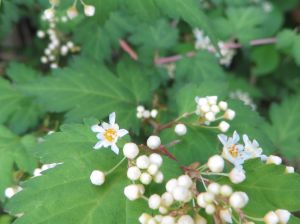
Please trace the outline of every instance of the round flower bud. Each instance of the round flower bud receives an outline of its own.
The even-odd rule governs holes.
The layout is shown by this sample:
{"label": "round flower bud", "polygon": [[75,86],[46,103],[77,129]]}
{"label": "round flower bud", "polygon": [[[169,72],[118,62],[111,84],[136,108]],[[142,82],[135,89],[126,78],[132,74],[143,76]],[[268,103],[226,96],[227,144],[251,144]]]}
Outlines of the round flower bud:
{"label": "round flower bud", "polygon": [[185,125],[183,124],[178,124],[176,125],[174,130],[177,135],[182,136],[186,134],[187,133],[187,129]]}
{"label": "round flower bud", "polygon": [[232,193],[233,192],[232,188],[228,185],[222,185],[220,189],[220,193],[222,196],[229,197]]}
{"label": "round flower bud", "polygon": [[152,118],[156,118],[158,113],[159,112],[155,109],[152,109],[150,113]]}
{"label": "round flower bud", "polygon": [[40,38],[44,38],[46,34],[45,33],[44,31],[40,30],[37,32],[37,37]]}
{"label": "round flower bud", "polygon": [[279,219],[279,223],[282,224],[287,224],[290,218],[291,214],[289,211],[283,209],[279,209],[275,211],[276,214]]}
{"label": "round flower bud", "polygon": [[232,207],[236,209],[239,209],[245,207],[246,203],[247,205],[248,199],[247,195],[243,192],[234,192],[230,197],[229,202]]}
{"label": "round flower bud", "polygon": [[150,149],[154,149],[153,150],[158,148],[161,144],[161,142],[160,137],[156,136],[150,136],[147,140],[147,145]]}
{"label": "round flower bud", "polygon": [[159,184],[163,182],[164,178],[164,177],[163,173],[159,171],[154,177],[154,182]]}
{"label": "round flower bud", "polygon": [[139,189],[141,195],[144,195],[145,191],[145,189],[144,185],[140,184],[137,185]]}
{"label": "round flower bud", "polygon": [[148,214],[147,213],[143,213],[139,218],[140,219],[138,219],[141,224],[147,224],[148,222],[152,217]]}
{"label": "round flower bud", "polygon": [[205,192],[204,194],[203,192],[203,197],[205,202],[208,204],[213,202],[214,200],[214,194],[213,194],[209,192]]}
{"label": "round flower bud", "polygon": [[66,56],[69,50],[69,48],[65,45],[63,45],[60,50],[61,55],[65,56],[65,54]]}
{"label": "round flower bud", "polygon": [[95,7],[92,5],[84,5],[84,13],[85,15],[90,17],[93,16],[94,16],[95,12]]}
{"label": "round flower bud", "polygon": [[215,156],[210,157],[207,163],[208,168],[213,172],[222,172],[224,168],[224,160],[221,156],[217,155],[213,155]]}
{"label": "round flower bud", "polygon": [[172,193],[173,196],[175,200],[182,202],[186,201],[189,197],[190,196],[189,191],[187,188],[181,186],[177,186]]}
{"label": "round flower bud", "polygon": [[171,193],[167,192],[165,192],[161,197],[161,204],[167,207],[171,206],[173,204],[174,200],[173,195]]}
{"label": "round flower bud", "polygon": [[146,155],[141,155],[143,156],[139,156],[136,161],[136,166],[141,169],[146,169],[148,168],[150,164],[150,160],[149,159]]}
{"label": "round flower bud", "polygon": [[208,192],[213,193],[211,194],[217,195],[221,192],[220,191],[221,186],[217,183],[213,183],[209,184],[207,188],[208,190]]}
{"label": "round flower bud", "polygon": [[155,219],[156,218],[152,218],[148,220],[147,224],[158,224]]}
{"label": "round flower bud", "polygon": [[210,122],[214,121],[215,120],[215,116],[213,112],[207,112],[205,115],[205,119]]}
{"label": "round flower bud", "polygon": [[94,185],[101,186],[105,181],[105,175],[102,171],[96,170],[95,170],[91,173],[90,177],[91,183]]}
{"label": "round flower bud", "polygon": [[282,159],[278,156],[271,155],[267,158],[266,163],[267,164],[271,164],[280,165],[282,163]]}
{"label": "round flower bud", "polygon": [[193,182],[191,178],[187,175],[181,175],[179,178],[178,176],[177,183],[179,186],[182,186],[186,188],[190,188],[192,186]]}
{"label": "round flower bud", "polygon": [[154,194],[152,195],[151,195],[148,201],[148,204],[149,208],[153,209],[156,210],[154,209],[159,209],[161,202],[161,197],[159,195],[155,194]]}
{"label": "round flower bud", "polygon": [[53,8],[48,8],[50,9],[47,9],[44,11],[44,15],[47,20],[49,20],[53,19],[55,12]]}
{"label": "round flower bud", "polygon": [[200,193],[197,197],[197,203],[200,207],[204,208],[208,205],[207,204],[204,199],[204,193]]}
{"label": "round flower bud", "polygon": [[233,168],[229,174],[229,178],[232,183],[237,184],[241,183],[242,182],[246,179],[245,171],[241,169],[235,168]]}
{"label": "round flower bud", "polygon": [[150,165],[147,170],[149,174],[152,174],[150,175],[154,176],[158,173],[159,169],[159,167],[155,164],[150,164]]}
{"label": "round flower bud", "polygon": [[215,213],[216,209],[214,205],[212,204],[208,204],[205,208],[205,212],[209,215],[211,215]]}
{"label": "round flower bud", "polygon": [[145,185],[149,185],[151,183],[152,179],[151,175],[148,173],[145,172],[141,174],[140,179],[141,183]]}
{"label": "round flower bud", "polygon": [[142,112],[144,118],[148,119],[149,117],[150,119],[151,113],[150,115],[150,111],[146,110],[144,112],[143,110],[143,114]]}
{"label": "round flower bud", "polygon": [[162,220],[163,216],[161,215],[155,215],[155,217],[154,217],[157,222],[160,223]]}
{"label": "round flower bud", "polygon": [[220,108],[216,105],[212,105],[210,108],[210,110],[214,113],[219,113],[220,112]]}
{"label": "round flower bud", "polygon": [[220,109],[224,111],[226,111],[228,107],[228,103],[224,101],[220,101],[219,104],[218,103]]}
{"label": "round flower bud", "polygon": [[138,199],[141,195],[140,187],[138,185],[132,184],[133,185],[129,185],[124,188],[124,193],[127,198],[132,201]]}
{"label": "round flower bud", "polygon": [[201,112],[206,113],[207,113],[211,110],[210,109],[209,105],[205,104],[203,104],[203,106],[202,104],[200,108]]}
{"label": "round flower bud", "polygon": [[198,214],[196,214],[194,218],[194,220],[195,224],[207,224],[207,223],[206,219]]}
{"label": "round flower bud", "polygon": [[230,125],[225,121],[221,121],[218,126],[219,130],[222,132],[227,132],[230,127]]}
{"label": "round flower bud", "polygon": [[162,214],[167,214],[168,213],[168,209],[166,207],[162,206],[159,207],[159,212]]}
{"label": "round flower bud", "polygon": [[143,112],[145,109],[145,107],[141,105],[137,106],[137,111],[139,112]]}
{"label": "round flower bud", "polygon": [[230,209],[224,209],[220,210],[220,213],[219,213],[222,220],[227,223],[232,223],[232,214]]}
{"label": "round flower bud", "polygon": [[276,213],[272,211],[269,212],[265,215],[263,219],[266,224],[277,224],[279,221],[279,219]]}
{"label": "round flower bud", "polygon": [[5,195],[7,198],[11,198],[15,195],[15,191],[14,188],[10,187],[8,188],[6,188],[5,191]]}
{"label": "round flower bud", "polygon": [[150,162],[151,164],[155,164],[158,165],[159,168],[161,166],[163,161],[162,156],[160,156],[160,155],[156,153],[152,153],[149,157]]}
{"label": "round flower bud", "polygon": [[164,216],[161,221],[160,224],[175,224],[176,222],[174,217],[170,216]]}
{"label": "round flower bud", "polygon": [[233,120],[236,114],[235,111],[231,110],[232,109],[227,109],[224,114],[224,118],[228,120]]}
{"label": "round flower bud", "polygon": [[43,56],[41,58],[41,62],[44,64],[46,64],[48,61],[47,57]]}
{"label": "round flower bud", "polygon": [[208,102],[207,98],[203,97],[199,98],[201,97],[196,97],[195,100],[198,105],[204,105],[208,104]]}
{"label": "round flower bud", "polygon": [[178,185],[177,179],[172,179],[168,181],[166,185],[166,189],[168,193],[169,191],[171,194]]}
{"label": "round flower bud", "polygon": [[132,159],[136,158],[136,157],[139,153],[139,149],[137,145],[134,143],[126,143],[123,148],[123,152],[124,156],[128,158],[128,159]]}
{"label": "round flower bud", "polygon": [[135,181],[139,179],[141,175],[141,172],[139,168],[135,166],[128,168],[127,172],[127,176],[130,180]]}
{"label": "round flower bud", "polygon": [[184,215],[182,216],[178,219],[177,224],[194,224],[194,221],[192,217],[188,215]]}
{"label": "round flower bud", "polygon": [[288,173],[294,173],[295,171],[294,167],[290,166],[286,166],[285,172]]}

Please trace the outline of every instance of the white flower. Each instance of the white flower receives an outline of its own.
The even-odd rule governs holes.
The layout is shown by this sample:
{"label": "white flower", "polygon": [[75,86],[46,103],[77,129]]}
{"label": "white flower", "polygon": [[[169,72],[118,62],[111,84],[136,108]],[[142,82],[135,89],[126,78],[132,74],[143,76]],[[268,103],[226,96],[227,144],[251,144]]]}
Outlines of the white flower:
{"label": "white flower", "polygon": [[165,216],[161,219],[163,220],[159,223],[164,224],[175,224],[175,218],[171,216]]}
{"label": "white flower", "polygon": [[191,216],[187,215],[184,215],[182,216],[178,219],[177,224],[194,224],[194,221]]}
{"label": "white flower", "polygon": [[151,164],[155,164],[159,166],[159,167],[161,166],[163,162],[163,158],[158,154],[156,153],[152,153],[149,157],[149,159]]}
{"label": "white flower", "polygon": [[190,188],[192,186],[193,182],[191,178],[187,175],[180,175],[182,176],[178,177],[177,182],[179,186],[182,186],[186,188]]}
{"label": "white flower", "polygon": [[53,8],[48,8],[50,9],[46,9],[44,12],[44,15],[47,20],[49,20],[53,19],[53,18],[55,14],[55,12]]}
{"label": "white flower", "polygon": [[285,171],[287,173],[294,173],[295,171],[294,167],[290,166],[286,166]]}
{"label": "white flower", "polygon": [[214,214],[216,210],[216,207],[212,204],[208,204],[205,208],[205,212],[210,215]]}
{"label": "white flower", "polygon": [[141,175],[141,172],[139,168],[135,166],[128,168],[127,172],[127,176],[130,180],[135,181],[139,179]]}
{"label": "white flower", "polygon": [[140,178],[140,182],[145,185],[149,185],[151,183],[152,179],[151,175],[148,173],[145,172],[141,174]]}
{"label": "white flower", "polygon": [[167,207],[171,206],[173,204],[174,200],[173,195],[171,193],[167,192],[163,193],[165,194],[162,194],[161,198],[162,202],[161,201],[162,205],[163,205]]}
{"label": "white flower", "polygon": [[263,160],[267,159],[265,155],[262,155],[263,150],[262,149],[259,145],[259,144],[254,138],[253,142],[250,141],[248,136],[247,135],[243,135],[244,147],[245,152],[249,155],[250,158],[255,158],[259,157]]}
{"label": "white flower", "polygon": [[124,193],[127,198],[132,201],[137,199],[142,195],[143,195],[142,188],[141,190],[142,186],[137,185],[133,184],[131,185],[129,185],[124,188]]}
{"label": "white flower", "polygon": [[222,196],[229,197],[232,193],[233,192],[232,188],[228,185],[222,185],[220,189],[220,193]]}
{"label": "white flower", "polygon": [[149,167],[150,163],[149,157],[145,155],[142,155],[138,157],[136,161],[136,166],[141,169],[147,169]]}
{"label": "white flower", "polygon": [[207,223],[206,219],[198,214],[196,214],[196,216],[194,218],[195,224],[207,224]]}
{"label": "white flower", "polygon": [[177,179],[173,178],[174,179],[169,180],[166,185],[166,188],[167,192],[172,193],[176,187],[177,187],[178,183]]}
{"label": "white flower", "polygon": [[160,170],[154,177],[154,182],[159,184],[163,182],[164,178],[164,176],[162,172]]}
{"label": "white flower", "polygon": [[145,213],[144,213],[138,218],[140,219],[138,219],[141,224],[145,224],[152,218],[149,214]]}
{"label": "white flower", "polygon": [[151,112],[152,113],[150,113],[152,118],[156,118],[158,114],[158,110],[154,109],[152,109]]}
{"label": "white flower", "polygon": [[134,143],[129,142],[131,143],[126,143],[123,147],[123,152],[124,156],[128,158],[129,159],[133,159],[139,154],[139,150],[138,146]]}
{"label": "white flower", "polygon": [[225,121],[221,121],[218,126],[219,130],[222,132],[227,132],[230,127],[230,125]]}
{"label": "white flower", "polygon": [[232,163],[235,167],[240,168],[242,168],[242,165],[247,158],[248,158],[244,151],[244,147],[238,143],[240,139],[240,137],[236,131],[235,130],[232,137],[228,137],[223,134],[219,134],[218,137],[221,142],[223,145],[223,149],[222,156],[227,160]]}
{"label": "white flower", "polygon": [[123,137],[124,135],[128,134],[128,131],[124,129],[119,129],[119,125],[115,123],[116,116],[115,112],[114,112],[109,115],[109,124],[105,122],[104,122],[100,125],[94,125],[90,128],[93,132],[97,133],[97,137],[99,140],[94,147],[94,149],[101,149],[99,148],[105,147],[106,148],[110,146],[112,151],[117,154],[119,154],[119,149],[117,145],[116,144],[119,138]]}
{"label": "white flower", "polygon": [[236,114],[235,111],[231,110],[232,109],[227,109],[224,114],[224,118],[228,120],[233,120]]}
{"label": "white flower", "polygon": [[218,183],[212,182],[214,183],[209,184],[207,188],[208,190],[208,192],[213,193],[211,194],[218,195],[220,193],[220,189],[221,187]]}
{"label": "white flower", "polygon": [[249,199],[246,193],[242,192],[235,192],[230,196],[229,201],[230,204],[233,208],[238,209],[245,207],[248,202]]}
{"label": "white flower", "polygon": [[280,165],[282,163],[282,159],[278,156],[271,155],[267,158],[266,162],[267,164],[271,164]]}

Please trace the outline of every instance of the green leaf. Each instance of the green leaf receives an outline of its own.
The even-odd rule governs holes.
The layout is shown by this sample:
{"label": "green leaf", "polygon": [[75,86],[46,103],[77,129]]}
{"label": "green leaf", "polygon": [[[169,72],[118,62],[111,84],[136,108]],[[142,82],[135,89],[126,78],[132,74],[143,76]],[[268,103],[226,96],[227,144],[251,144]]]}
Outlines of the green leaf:
{"label": "green leaf", "polygon": [[270,138],[275,146],[277,150],[279,150],[282,155],[289,159],[294,159],[300,155],[299,151],[300,141],[300,129],[299,125],[300,119],[299,115],[300,105],[300,94],[289,98],[283,101],[282,105],[273,104],[270,111],[270,116],[271,124],[266,124],[264,127]]}
{"label": "green leaf", "polygon": [[[66,119],[69,122],[73,121],[80,122],[83,118],[91,116],[101,119],[105,118],[110,113],[114,111],[117,113],[117,117],[123,117],[120,120],[120,126],[128,128],[135,128],[140,124],[136,116],[136,107],[140,101],[148,101],[149,94],[145,94],[147,83],[147,78],[139,73],[133,73],[132,76],[127,75],[120,79],[103,66],[99,65],[93,61],[88,59],[79,58],[72,63],[70,68],[58,70],[56,74],[50,77],[42,78],[36,82],[22,85],[22,90],[27,93],[36,97],[46,110],[53,112],[67,112]],[[138,76],[139,83],[145,83],[139,89],[133,79]],[[131,73],[124,66],[118,73]]]}
{"label": "green leaf", "polygon": [[[11,216],[7,215],[1,215],[0,218],[0,224],[10,224],[12,222],[13,218]],[[1,1],[0,3],[1,5]]]}
{"label": "green leaf", "polygon": [[38,75],[36,71],[29,67],[23,64],[22,63],[12,62],[6,72],[7,72],[8,77],[11,78],[14,83],[23,83],[32,81],[36,79]]}
{"label": "green leaf", "polygon": [[18,169],[27,172],[31,173],[36,166],[36,162],[33,156],[33,152],[29,149],[35,145],[36,139],[32,136],[25,136],[21,138],[10,131],[10,130],[3,126],[0,126],[0,155],[1,153],[0,162],[0,192],[1,192],[0,196],[0,200],[4,200],[4,192],[5,188],[9,187],[15,184],[13,178],[14,165],[16,165]]}
{"label": "green leaf", "polygon": [[158,18],[160,14],[159,15],[159,10],[157,10],[157,7],[155,3],[155,0],[142,0],[144,1],[136,0],[133,0],[129,1],[124,1],[125,5],[127,6],[127,10],[138,18],[139,20],[144,21],[152,21]]}
{"label": "green leaf", "polygon": [[291,30],[285,29],[278,33],[277,38],[276,47],[279,49],[287,50],[291,49],[297,36],[295,32]]}
{"label": "green leaf", "polygon": [[258,160],[251,160],[246,163],[244,167],[246,171],[246,180],[240,184],[235,185],[235,190],[243,191],[247,193],[250,199],[248,204],[245,209],[245,210],[250,216],[261,217],[265,215],[269,211],[279,209],[286,209],[292,212],[299,211],[300,207],[300,201],[299,197],[294,197],[300,193],[300,178],[299,174],[289,174],[285,173],[285,166],[267,165]]}

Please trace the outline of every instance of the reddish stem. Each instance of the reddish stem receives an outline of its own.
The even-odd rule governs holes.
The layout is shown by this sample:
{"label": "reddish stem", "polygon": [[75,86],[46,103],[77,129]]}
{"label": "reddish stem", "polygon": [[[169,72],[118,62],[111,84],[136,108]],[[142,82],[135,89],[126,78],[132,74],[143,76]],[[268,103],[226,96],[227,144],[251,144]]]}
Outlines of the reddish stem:
{"label": "reddish stem", "polygon": [[132,59],[137,61],[138,60],[138,56],[137,54],[130,46],[125,40],[121,39],[119,40],[120,46],[125,52],[127,52]]}

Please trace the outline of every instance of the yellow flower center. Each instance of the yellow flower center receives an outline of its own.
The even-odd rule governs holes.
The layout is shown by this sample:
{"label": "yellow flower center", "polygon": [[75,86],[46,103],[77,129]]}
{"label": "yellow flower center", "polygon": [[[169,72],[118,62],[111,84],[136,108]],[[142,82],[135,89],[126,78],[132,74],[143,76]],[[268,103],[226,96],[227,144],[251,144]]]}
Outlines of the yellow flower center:
{"label": "yellow flower center", "polygon": [[114,129],[110,128],[106,130],[104,134],[103,134],[106,140],[110,142],[113,142],[117,136],[117,131]]}
{"label": "yellow flower center", "polygon": [[237,145],[233,145],[233,146],[229,148],[229,153],[230,153],[232,157],[236,158],[238,155],[238,150],[236,146]]}

